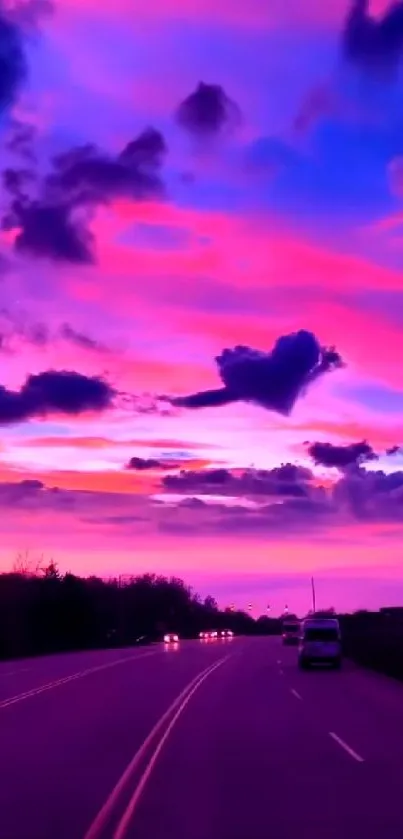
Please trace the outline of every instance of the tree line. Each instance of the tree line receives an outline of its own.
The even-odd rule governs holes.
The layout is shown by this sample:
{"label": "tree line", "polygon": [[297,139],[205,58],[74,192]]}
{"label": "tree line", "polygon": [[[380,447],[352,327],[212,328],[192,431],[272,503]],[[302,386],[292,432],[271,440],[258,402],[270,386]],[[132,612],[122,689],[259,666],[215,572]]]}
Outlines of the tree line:
{"label": "tree line", "polygon": [[0,574],[0,658],[4,659],[66,651],[129,645],[161,639],[166,632],[175,632],[184,638],[197,637],[201,630],[230,628],[237,634],[272,634],[281,631],[281,621],[263,617],[256,621],[246,613],[230,609],[220,610],[214,598],[209,596],[203,599],[180,579],[148,574],[130,578],[125,577],[106,581],[97,577],[83,578],[70,573],[61,574],[53,561],[45,567],[28,570],[20,564],[10,573]]}

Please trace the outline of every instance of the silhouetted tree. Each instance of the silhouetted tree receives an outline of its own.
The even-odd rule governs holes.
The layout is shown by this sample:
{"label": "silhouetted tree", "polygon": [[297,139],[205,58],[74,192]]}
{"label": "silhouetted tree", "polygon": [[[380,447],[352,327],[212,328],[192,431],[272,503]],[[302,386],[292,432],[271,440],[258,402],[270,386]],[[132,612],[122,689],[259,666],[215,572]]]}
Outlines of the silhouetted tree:
{"label": "silhouetted tree", "polygon": [[46,564],[31,562],[31,555],[23,554],[18,573],[0,574],[0,657],[12,657],[91,648],[135,644],[141,636],[153,641],[160,639],[165,632],[176,631],[183,637],[197,637],[202,629],[231,629],[238,634],[270,633],[278,631],[279,622],[266,617],[264,624],[242,611],[220,611],[214,597],[208,596],[203,600],[179,578],[145,574],[137,577],[127,576],[107,581],[94,577],[84,579],[69,573],[61,574],[54,559]]}

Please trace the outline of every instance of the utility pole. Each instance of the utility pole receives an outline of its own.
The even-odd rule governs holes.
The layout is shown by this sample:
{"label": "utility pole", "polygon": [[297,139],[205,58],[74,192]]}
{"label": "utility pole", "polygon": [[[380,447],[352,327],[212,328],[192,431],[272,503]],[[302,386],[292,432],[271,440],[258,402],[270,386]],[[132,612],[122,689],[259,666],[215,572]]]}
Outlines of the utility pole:
{"label": "utility pole", "polygon": [[314,577],[312,576],[311,578],[312,594],[313,614],[315,614],[316,610],[316,597],[315,586]]}

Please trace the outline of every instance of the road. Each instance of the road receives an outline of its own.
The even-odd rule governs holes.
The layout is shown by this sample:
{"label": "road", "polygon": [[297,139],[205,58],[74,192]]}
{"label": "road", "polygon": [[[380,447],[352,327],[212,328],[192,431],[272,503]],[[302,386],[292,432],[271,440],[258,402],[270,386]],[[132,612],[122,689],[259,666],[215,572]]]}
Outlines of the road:
{"label": "road", "polygon": [[278,638],[237,639],[220,642],[184,642],[169,650],[160,645],[138,649],[64,655],[0,665],[0,839],[249,839],[293,839],[297,834],[316,839],[355,839],[360,832],[368,839],[382,839],[390,830],[396,835],[403,833],[403,774],[401,770],[403,739],[403,685],[346,664],[342,672],[297,670],[295,649],[282,646]]}

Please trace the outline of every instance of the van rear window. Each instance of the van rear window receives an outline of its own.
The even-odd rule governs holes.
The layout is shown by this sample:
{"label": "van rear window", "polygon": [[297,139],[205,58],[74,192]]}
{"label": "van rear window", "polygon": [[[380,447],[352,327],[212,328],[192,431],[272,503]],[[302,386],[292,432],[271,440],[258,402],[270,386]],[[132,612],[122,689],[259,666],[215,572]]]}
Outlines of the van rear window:
{"label": "van rear window", "polygon": [[304,633],[305,640],[310,641],[335,641],[339,640],[339,635],[337,630],[333,628],[307,628]]}

